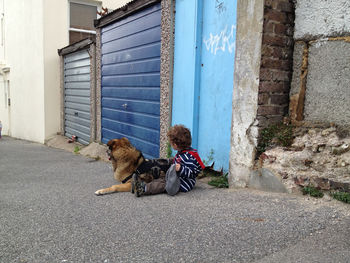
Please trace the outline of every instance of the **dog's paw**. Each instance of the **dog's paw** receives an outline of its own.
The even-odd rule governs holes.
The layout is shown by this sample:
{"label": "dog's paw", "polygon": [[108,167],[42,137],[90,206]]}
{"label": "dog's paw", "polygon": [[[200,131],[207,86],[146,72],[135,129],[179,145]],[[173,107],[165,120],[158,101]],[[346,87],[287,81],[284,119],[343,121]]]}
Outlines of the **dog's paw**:
{"label": "dog's paw", "polygon": [[101,190],[97,190],[95,193],[95,195],[99,196],[100,195],[104,195],[104,193],[103,189],[99,189]]}

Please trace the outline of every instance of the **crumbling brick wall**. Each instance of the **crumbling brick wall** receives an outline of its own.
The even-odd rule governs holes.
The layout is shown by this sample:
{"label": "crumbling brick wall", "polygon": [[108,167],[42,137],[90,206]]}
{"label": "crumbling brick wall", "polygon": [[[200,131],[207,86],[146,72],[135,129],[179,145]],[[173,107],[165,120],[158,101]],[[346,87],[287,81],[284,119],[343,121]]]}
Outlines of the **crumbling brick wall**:
{"label": "crumbling brick wall", "polygon": [[259,127],[264,128],[270,124],[282,121],[284,117],[288,112],[290,85],[292,77],[293,63],[293,49],[294,43],[293,39],[294,25],[294,5],[293,0],[265,0],[264,7],[264,18],[261,61],[260,76],[257,119],[259,120]]}

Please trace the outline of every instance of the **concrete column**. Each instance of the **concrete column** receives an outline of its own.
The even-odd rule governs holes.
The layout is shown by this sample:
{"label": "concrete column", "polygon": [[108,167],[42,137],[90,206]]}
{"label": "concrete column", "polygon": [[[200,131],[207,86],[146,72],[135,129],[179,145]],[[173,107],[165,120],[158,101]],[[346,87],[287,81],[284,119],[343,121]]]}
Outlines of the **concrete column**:
{"label": "concrete column", "polygon": [[245,187],[248,182],[250,173],[253,168],[258,135],[257,118],[259,79],[263,27],[264,9],[264,0],[237,0],[237,22],[236,51],[234,80],[232,124],[231,135],[231,151],[230,156],[229,179],[230,187]]}

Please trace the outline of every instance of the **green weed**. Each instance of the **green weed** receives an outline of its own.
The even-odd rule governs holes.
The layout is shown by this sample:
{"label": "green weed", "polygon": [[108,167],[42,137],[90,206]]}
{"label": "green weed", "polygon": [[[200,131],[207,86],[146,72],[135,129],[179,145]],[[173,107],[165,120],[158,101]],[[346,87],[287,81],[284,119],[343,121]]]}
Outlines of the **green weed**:
{"label": "green weed", "polygon": [[229,188],[228,177],[228,173],[225,174],[217,177],[212,177],[212,179],[207,183],[210,185],[219,188]]}
{"label": "green weed", "polygon": [[279,123],[279,124],[270,125],[269,127],[263,129],[261,132],[258,145],[257,148],[258,155],[259,155],[264,152],[270,146],[274,144],[275,145],[284,146],[282,147],[287,147],[291,145],[293,141],[293,126],[284,124],[283,123]]}
{"label": "green weed", "polygon": [[167,145],[166,154],[167,158],[172,158],[173,156],[171,144],[168,142],[167,141]]}
{"label": "green weed", "polygon": [[209,153],[210,154],[208,154],[206,159],[203,159],[203,163],[206,167],[207,166],[211,165],[214,160],[214,151],[212,148]]}
{"label": "green weed", "polygon": [[305,195],[309,195],[316,198],[322,198],[324,195],[321,191],[312,186],[307,186],[302,189],[302,193]]}
{"label": "green weed", "polygon": [[350,193],[337,191],[338,192],[332,192],[331,195],[333,198],[337,200],[345,203],[349,203],[350,205]]}
{"label": "green weed", "polygon": [[80,147],[79,146],[75,146],[74,151],[74,153],[77,153],[75,154],[79,153],[80,149]]}

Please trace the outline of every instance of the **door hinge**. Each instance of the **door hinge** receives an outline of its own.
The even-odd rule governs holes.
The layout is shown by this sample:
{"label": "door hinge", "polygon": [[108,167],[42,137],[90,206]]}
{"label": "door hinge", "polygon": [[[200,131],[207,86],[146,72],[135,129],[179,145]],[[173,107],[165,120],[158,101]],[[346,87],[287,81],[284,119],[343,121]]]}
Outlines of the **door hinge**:
{"label": "door hinge", "polygon": [[8,106],[11,106],[11,100],[12,99],[8,98]]}

